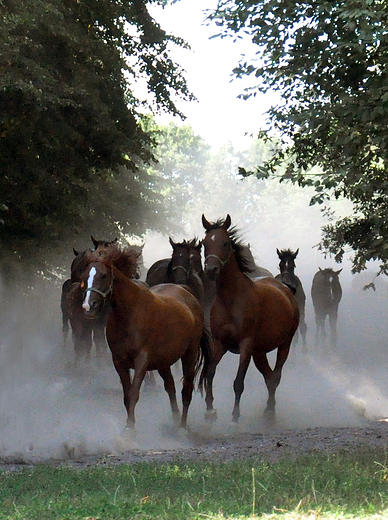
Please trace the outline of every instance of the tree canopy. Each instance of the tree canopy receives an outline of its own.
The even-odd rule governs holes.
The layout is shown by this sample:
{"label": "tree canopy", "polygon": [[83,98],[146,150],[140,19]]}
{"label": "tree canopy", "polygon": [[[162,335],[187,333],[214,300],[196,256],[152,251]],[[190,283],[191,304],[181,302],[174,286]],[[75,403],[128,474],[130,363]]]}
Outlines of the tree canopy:
{"label": "tree canopy", "polygon": [[[220,28],[220,36],[249,37],[257,48],[257,60],[249,62],[243,59],[233,72],[236,77],[250,77],[253,83],[242,95],[248,97],[271,89],[280,92],[282,101],[269,111],[271,126],[268,131],[260,132],[260,136],[275,137],[274,156],[251,172],[241,167],[241,175],[255,174],[258,178],[277,177],[304,186],[313,186],[316,191],[310,203],[323,203],[331,197],[349,199],[353,204],[353,215],[339,219],[323,228],[322,249],[334,255],[337,261],[341,261],[346,250],[354,250],[353,269],[356,273],[364,268],[368,260],[380,259],[382,272],[388,273],[388,132],[386,123],[388,118],[388,5],[384,0],[366,0],[297,2],[288,0],[271,0],[249,1],[219,0],[217,10],[210,15]],[[287,168],[279,175],[278,166],[286,160]]]}
{"label": "tree canopy", "polygon": [[[60,239],[92,221],[100,209],[102,196],[117,195],[122,187],[126,186],[131,215],[137,223],[141,215],[147,220],[149,201],[155,198],[143,165],[152,161],[154,140],[141,126],[142,112],[164,110],[176,115],[181,115],[174,103],[174,96],[191,99],[181,68],[169,58],[168,44],[186,45],[181,39],[168,35],[147,12],[147,0],[120,1],[116,0],[0,0],[1,23],[0,33],[0,153],[2,160],[2,173],[0,177],[0,242],[14,249],[29,241],[34,245]],[[118,170],[120,181],[118,189],[113,185]],[[110,220],[118,219],[112,211]],[[94,202],[93,198],[99,193],[101,197]],[[134,232],[139,232],[139,226],[134,225]],[[165,5],[164,0],[153,0]]]}

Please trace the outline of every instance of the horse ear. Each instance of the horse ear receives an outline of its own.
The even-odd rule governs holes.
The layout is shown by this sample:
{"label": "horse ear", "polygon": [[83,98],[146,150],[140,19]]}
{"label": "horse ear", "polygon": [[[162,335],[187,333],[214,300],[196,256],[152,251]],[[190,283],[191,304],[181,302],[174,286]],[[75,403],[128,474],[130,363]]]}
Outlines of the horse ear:
{"label": "horse ear", "polygon": [[95,237],[91,236],[91,239],[95,247],[99,246],[98,245],[98,241],[93,238]]}
{"label": "horse ear", "polygon": [[278,257],[281,258],[281,253],[278,248],[276,249]]}
{"label": "horse ear", "polygon": [[339,275],[343,269],[342,267],[341,269],[335,272],[335,274]]}
{"label": "horse ear", "polygon": [[202,241],[199,241],[199,242],[195,248],[196,249],[200,252],[202,247]]}
{"label": "horse ear", "polygon": [[320,272],[321,271],[322,273],[322,270],[319,266],[318,268]]}
{"label": "horse ear", "polygon": [[175,244],[171,238],[169,236],[169,242],[172,247],[173,248],[174,248],[176,244]]}
{"label": "horse ear", "polygon": [[209,230],[211,227],[211,225],[209,221],[205,218],[204,214],[202,214],[202,221],[203,227],[207,230]]}
{"label": "horse ear", "polygon": [[231,223],[231,218],[229,214],[228,214],[226,218],[222,227],[226,230],[230,227]]}
{"label": "horse ear", "polygon": [[113,243],[117,243],[118,239],[118,237],[117,237],[111,242]]}
{"label": "horse ear", "polygon": [[75,256],[79,256],[77,255],[79,254],[77,250],[73,247],[73,251]]}
{"label": "horse ear", "polygon": [[293,256],[294,256],[294,260],[296,258],[299,252],[299,247],[295,252]]}

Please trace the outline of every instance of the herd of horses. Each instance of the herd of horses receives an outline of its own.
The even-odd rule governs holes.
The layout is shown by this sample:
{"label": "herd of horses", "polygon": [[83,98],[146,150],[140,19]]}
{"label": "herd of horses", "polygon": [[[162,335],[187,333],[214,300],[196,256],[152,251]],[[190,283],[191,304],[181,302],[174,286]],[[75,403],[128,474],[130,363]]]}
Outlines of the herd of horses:
{"label": "herd of horses", "polygon": [[[211,224],[203,214],[204,240],[194,239],[176,243],[170,238],[172,257],[159,260],[148,269],[145,281],[140,280],[139,268],[143,248],[119,246],[116,239],[111,242],[92,240],[94,247],[81,252],[75,251],[69,279],[63,283],[61,301],[63,338],[65,345],[71,326],[76,366],[83,360],[89,361],[94,342],[98,360],[106,355],[108,343],[114,365],[121,382],[127,415],[126,428],[133,429],[135,425],[135,411],[142,383],[152,371],[157,371],[163,380],[175,421],[185,428],[195,383],[205,395],[206,419],[215,421],[217,413],[214,407],[213,382],[218,364],[228,351],[239,355],[238,369],[233,385],[235,397],[232,419],[236,424],[240,416],[240,401],[248,368],[252,359],[264,379],[268,392],[265,414],[273,418],[275,411],[275,394],[296,333],[300,334],[303,351],[307,353],[305,311],[305,295],[300,279],[294,274],[297,251],[278,250],[280,274],[275,277],[267,270],[256,265],[249,245],[243,244],[236,228],[232,227],[230,215]],[[338,305],[342,295],[338,270],[320,269],[314,277],[311,292],[316,318],[317,340],[325,336],[325,320],[328,315],[331,328],[331,340],[334,345]],[[182,411],[180,415],[171,367],[180,360],[182,369]],[[266,355],[276,350],[276,360],[272,369]]]}

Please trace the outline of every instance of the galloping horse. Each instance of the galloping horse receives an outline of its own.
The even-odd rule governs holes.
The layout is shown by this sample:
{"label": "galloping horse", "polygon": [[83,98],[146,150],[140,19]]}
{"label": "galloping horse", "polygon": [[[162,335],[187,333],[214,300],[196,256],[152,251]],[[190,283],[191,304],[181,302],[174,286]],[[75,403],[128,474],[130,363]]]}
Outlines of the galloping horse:
{"label": "galloping horse", "polygon": [[[133,428],[135,424],[135,406],[138,401],[140,388],[147,371],[157,369],[164,382],[164,387],[169,396],[172,412],[175,419],[179,416],[174,380],[170,367],[181,358],[183,375],[182,401],[183,407],[180,422],[180,427],[186,427],[188,410],[192,397],[195,377],[202,364],[206,373],[209,353],[208,337],[204,330],[203,312],[200,303],[191,293],[180,285],[164,284],[150,288],[127,277],[115,266],[131,253],[118,249],[101,255],[95,252],[87,252],[87,265],[82,274],[84,290],[83,310],[88,319],[96,319],[108,305],[110,310],[106,328],[107,341],[112,354],[113,363],[120,378],[123,390],[125,407],[127,411],[127,428]],[[129,369],[134,369],[133,381]]]}
{"label": "galloping horse", "polygon": [[163,259],[156,262],[149,268],[146,278],[146,282],[150,287],[164,283],[172,283],[187,286],[189,289],[200,302],[203,306],[204,298],[204,289],[203,284],[198,272],[198,257],[199,255],[200,267],[202,269],[200,252],[202,246],[201,242],[197,243],[197,238],[189,241],[184,240],[180,243],[176,243],[169,237],[169,242],[173,249],[171,259]]}
{"label": "galloping horse", "polygon": [[304,353],[307,353],[306,339],[307,329],[307,325],[305,319],[305,308],[306,296],[301,281],[294,273],[295,267],[295,260],[298,254],[299,248],[294,252],[289,249],[281,250],[277,249],[277,253],[280,260],[279,266],[280,274],[275,277],[290,288],[294,294],[296,300],[298,304],[300,315],[299,327],[295,336],[295,340],[297,341],[298,330],[299,331],[302,339],[302,349]]}
{"label": "galloping horse", "polygon": [[[237,423],[240,416],[240,400],[244,387],[244,380],[251,358],[263,376],[268,390],[267,412],[275,414],[275,392],[280,382],[282,369],[289,353],[291,342],[299,323],[299,310],[295,299],[289,289],[277,280],[269,277],[253,280],[247,276],[246,259],[242,253],[243,247],[239,241],[235,228],[230,229],[231,219],[229,214],[224,221],[220,220],[212,224],[202,214],[202,223],[207,232],[203,241],[205,252],[205,270],[216,282],[216,295],[212,305],[210,317],[213,340],[213,354],[209,363],[206,381],[206,394],[207,416],[210,418],[216,414],[213,404],[213,395],[212,386],[216,368],[224,354],[228,351],[239,355],[239,365],[234,384],[235,399],[232,420]],[[274,369],[270,367],[267,357],[268,353],[277,349],[277,357]]]}
{"label": "galloping horse", "polygon": [[[80,285],[82,281],[81,275],[86,265],[86,255],[87,251],[78,252],[73,250],[76,256],[73,261],[71,267],[71,278],[65,281],[62,287],[61,302],[63,339],[65,348],[69,329],[69,321],[71,326],[75,355],[75,364],[78,365],[82,357],[89,361],[93,342],[94,342],[98,359],[102,358],[107,350],[105,331],[105,327],[107,318],[107,314],[101,314],[98,320],[88,320],[83,313],[82,308],[83,291],[81,289]],[[91,237],[94,245],[96,253],[101,254],[117,247],[117,239],[110,242],[102,241],[97,241]],[[126,264],[122,263],[119,267],[127,276],[136,278],[137,274],[137,265],[129,263]],[[139,256],[141,253],[133,253]]]}
{"label": "galloping horse", "polygon": [[342,289],[339,279],[339,275],[342,270],[334,271],[332,268],[320,269],[314,276],[312,284],[311,293],[315,313],[316,329],[316,340],[326,339],[325,320],[327,315],[329,319],[330,329],[330,339],[331,347],[335,347],[337,340],[337,330],[336,332],[338,313],[338,308],[342,295]]}

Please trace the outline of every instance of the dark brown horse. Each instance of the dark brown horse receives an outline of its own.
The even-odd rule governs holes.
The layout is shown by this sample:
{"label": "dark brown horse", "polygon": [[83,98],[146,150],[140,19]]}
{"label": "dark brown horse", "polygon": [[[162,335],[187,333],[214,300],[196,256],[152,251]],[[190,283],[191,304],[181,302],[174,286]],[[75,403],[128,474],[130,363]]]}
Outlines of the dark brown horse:
{"label": "dark brown horse", "polygon": [[307,354],[306,334],[307,336],[307,325],[305,319],[305,308],[306,296],[301,281],[298,276],[295,275],[295,260],[298,254],[299,248],[294,252],[289,249],[281,250],[277,249],[277,253],[280,260],[279,266],[280,274],[275,277],[290,288],[294,294],[296,300],[298,304],[300,315],[299,327],[295,336],[295,341],[298,341],[298,330],[302,339],[302,351]]}
{"label": "dark brown horse", "polygon": [[[200,251],[203,244],[195,239],[189,241],[183,240],[184,242],[176,243],[169,237],[170,244],[172,247],[172,255],[170,259],[163,259],[156,262],[149,268],[146,278],[146,282],[149,287],[164,283],[172,283],[187,286],[189,289],[200,302],[202,306],[204,302],[204,289],[203,284],[198,272],[198,255],[201,260]],[[202,269],[201,263],[199,268]]]}
{"label": "dark brown horse", "polygon": [[[205,271],[216,280],[216,295],[212,305],[210,318],[213,341],[213,355],[208,368],[206,384],[206,393],[207,415],[214,415],[212,385],[217,365],[227,350],[239,355],[239,365],[234,384],[235,400],[232,418],[237,423],[240,416],[240,400],[244,387],[244,380],[251,358],[263,376],[268,390],[267,412],[275,413],[275,393],[280,381],[283,366],[288,356],[291,342],[299,323],[299,310],[295,299],[289,289],[277,280],[269,277],[253,280],[247,275],[246,259],[242,253],[243,247],[234,228],[230,229],[231,219],[229,215],[224,219],[212,224],[202,215],[202,222],[206,230],[206,235],[203,241],[205,253]],[[277,357],[274,369],[270,367],[267,357],[268,353],[277,349]]]}
{"label": "dark brown horse", "polygon": [[330,343],[332,348],[336,346],[337,340],[337,327],[338,309],[340,301],[342,297],[342,289],[339,279],[339,275],[342,270],[334,271],[332,268],[320,269],[314,276],[312,284],[311,293],[315,315],[316,327],[316,341],[321,340],[325,340],[326,336],[325,323],[326,317],[328,317],[330,326]]}
{"label": "dark brown horse", "polygon": [[[192,397],[195,377],[202,363],[208,359],[209,353],[208,337],[204,331],[203,311],[199,302],[192,294],[180,285],[172,284],[164,284],[149,288],[126,277],[117,267],[118,263],[131,253],[117,249],[101,256],[94,252],[87,252],[87,266],[82,275],[83,284],[85,288],[84,299],[82,307],[86,317],[91,321],[103,313],[106,306],[110,307],[106,330],[107,338],[114,365],[121,381],[127,413],[127,428],[133,428],[135,424],[135,406],[138,401],[140,388],[147,371],[156,369],[164,381],[164,387],[169,396],[173,416],[177,418],[179,414],[174,381],[170,367],[180,359],[182,364],[183,378],[182,400],[183,408],[180,420],[180,427],[186,427],[188,410]],[[134,375],[132,380],[130,369],[134,369]]]}
{"label": "dark brown horse", "polygon": [[[85,268],[86,264],[86,255],[87,251],[78,252],[74,250],[75,257],[71,266],[71,278],[65,281],[62,287],[61,301],[63,338],[65,348],[69,329],[69,322],[71,325],[75,356],[75,364],[78,365],[82,358],[89,363],[93,342],[96,349],[97,359],[101,360],[107,351],[107,346],[105,332],[105,327],[107,319],[107,312],[99,316],[99,320],[87,320],[82,310],[83,293],[81,285],[82,281],[81,275]],[[102,241],[96,241],[92,236],[92,240],[97,254],[102,254],[110,250],[117,248],[117,239],[110,242]],[[129,263],[127,264],[122,263],[119,267],[127,275],[136,279],[137,271],[137,265]]]}

